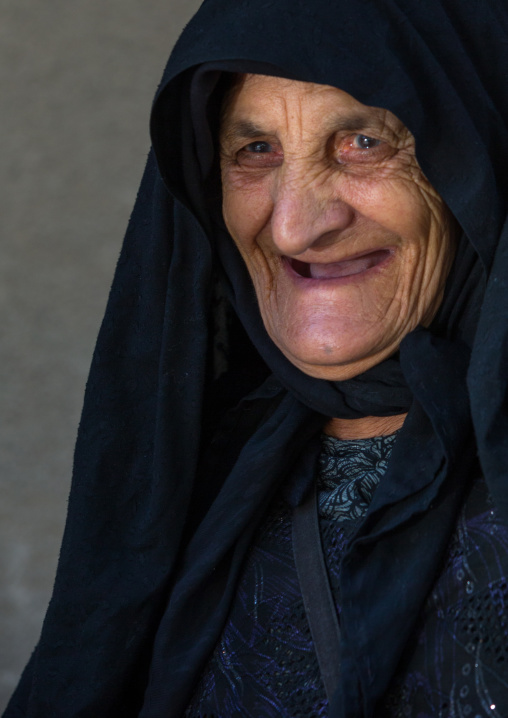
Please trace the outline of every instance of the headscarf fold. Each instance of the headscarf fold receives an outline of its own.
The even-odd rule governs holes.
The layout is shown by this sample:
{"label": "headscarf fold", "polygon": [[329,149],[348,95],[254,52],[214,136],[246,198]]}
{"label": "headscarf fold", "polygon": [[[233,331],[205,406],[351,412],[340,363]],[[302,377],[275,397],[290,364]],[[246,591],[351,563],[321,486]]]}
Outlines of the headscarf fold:
{"label": "headscarf fold", "polygon": [[[152,113],[153,146],[125,240],[93,360],[77,443],[69,510],[54,592],[36,650],[4,718],[174,718],[182,716],[198,674],[221,633],[249,541],[274,493],[316,445],[315,438],[327,416],[411,406],[386,472],[361,530],[344,560],[342,678],[330,711],[331,718],[373,717],[436,574],[469,482],[481,471],[502,514],[508,519],[508,172],[508,91],[508,9],[497,0],[466,3],[461,0],[265,0],[206,0],[179,40],[166,68]],[[341,388],[301,375],[272,345],[262,326],[249,279],[233,245],[209,210],[210,193],[219,191],[205,171],[213,166],[213,92],[192,81],[199,67],[215,73],[214,88],[225,72],[257,71],[339,87],[367,105],[386,107],[415,134],[418,162],[455,217],[462,233],[442,305],[431,327],[416,329],[401,342],[400,357]],[[381,384],[399,387],[402,395],[391,408]]]}

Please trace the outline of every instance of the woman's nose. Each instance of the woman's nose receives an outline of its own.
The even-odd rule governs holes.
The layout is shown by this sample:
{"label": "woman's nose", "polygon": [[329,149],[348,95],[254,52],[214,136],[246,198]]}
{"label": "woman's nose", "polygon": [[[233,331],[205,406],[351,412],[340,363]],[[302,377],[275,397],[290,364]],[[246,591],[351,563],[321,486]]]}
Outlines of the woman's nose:
{"label": "woman's nose", "polygon": [[346,180],[337,176],[324,179],[320,176],[315,177],[303,171],[293,172],[281,168],[273,189],[272,199],[273,205],[271,220],[271,237],[279,252],[286,256],[295,256],[311,248],[317,249],[337,241],[342,230],[351,225],[356,211],[340,197],[340,184]]}

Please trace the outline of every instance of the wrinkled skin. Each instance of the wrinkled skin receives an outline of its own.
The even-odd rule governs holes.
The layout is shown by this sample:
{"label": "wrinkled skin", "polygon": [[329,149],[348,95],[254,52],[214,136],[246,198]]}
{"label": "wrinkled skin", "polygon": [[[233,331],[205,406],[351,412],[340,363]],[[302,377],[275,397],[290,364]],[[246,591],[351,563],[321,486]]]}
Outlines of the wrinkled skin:
{"label": "wrinkled skin", "polygon": [[350,95],[333,87],[258,75],[241,76],[227,98],[222,117],[220,137],[224,219],[252,277],[264,324],[272,340],[290,361],[312,377],[343,381],[361,373],[395,352],[404,336],[419,324],[428,325],[438,309],[453,256],[455,222],[444,203],[423,174],[416,159],[414,137],[390,111],[361,104]]}

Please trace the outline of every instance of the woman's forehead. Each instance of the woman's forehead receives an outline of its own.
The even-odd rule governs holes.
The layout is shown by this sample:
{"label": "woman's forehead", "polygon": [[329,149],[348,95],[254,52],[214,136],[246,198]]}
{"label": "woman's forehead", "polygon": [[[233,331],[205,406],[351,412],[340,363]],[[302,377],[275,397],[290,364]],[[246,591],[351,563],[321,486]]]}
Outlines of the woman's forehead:
{"label": "woman's forehead", "polygon": [[221,120],[221,138],[233,141],[237,139],[253,139],[261,134],[273,132],[279,123],[290,125],[297,125],[303,121],[314,123],[326,132],[360,131],[366,128],[374,128],[380,131],[384,129],[398,133],[405,127],[394,114],[383,108],[369,106],[360,102],[350,94],[338,88],[327,85],[288,79],[281,77],[256,74],[244,74],[235,76],[232,86],[224,97]]}

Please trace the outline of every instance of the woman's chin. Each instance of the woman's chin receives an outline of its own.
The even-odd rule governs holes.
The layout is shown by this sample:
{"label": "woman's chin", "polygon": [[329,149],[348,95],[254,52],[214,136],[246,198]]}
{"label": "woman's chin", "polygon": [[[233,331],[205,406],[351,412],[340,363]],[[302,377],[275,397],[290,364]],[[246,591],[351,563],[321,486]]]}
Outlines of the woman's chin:
{"label": "woman's chin", "polygon": [[286,357],[290,361],[303,372],[315,378],[336,381],[344,381],[360,374],[384,360],[388,356],[397,350],[397,345],[389,346],[384,342],[380,346],[378,337],[365,337],[357,334],[353,336],[346,336],[340,345],[335,338],[321,336],[320,341],[316,342],[315,338],[307,339],[300,336],[296,342],[294,335],[290,338],[272,337],[279,348]]}

